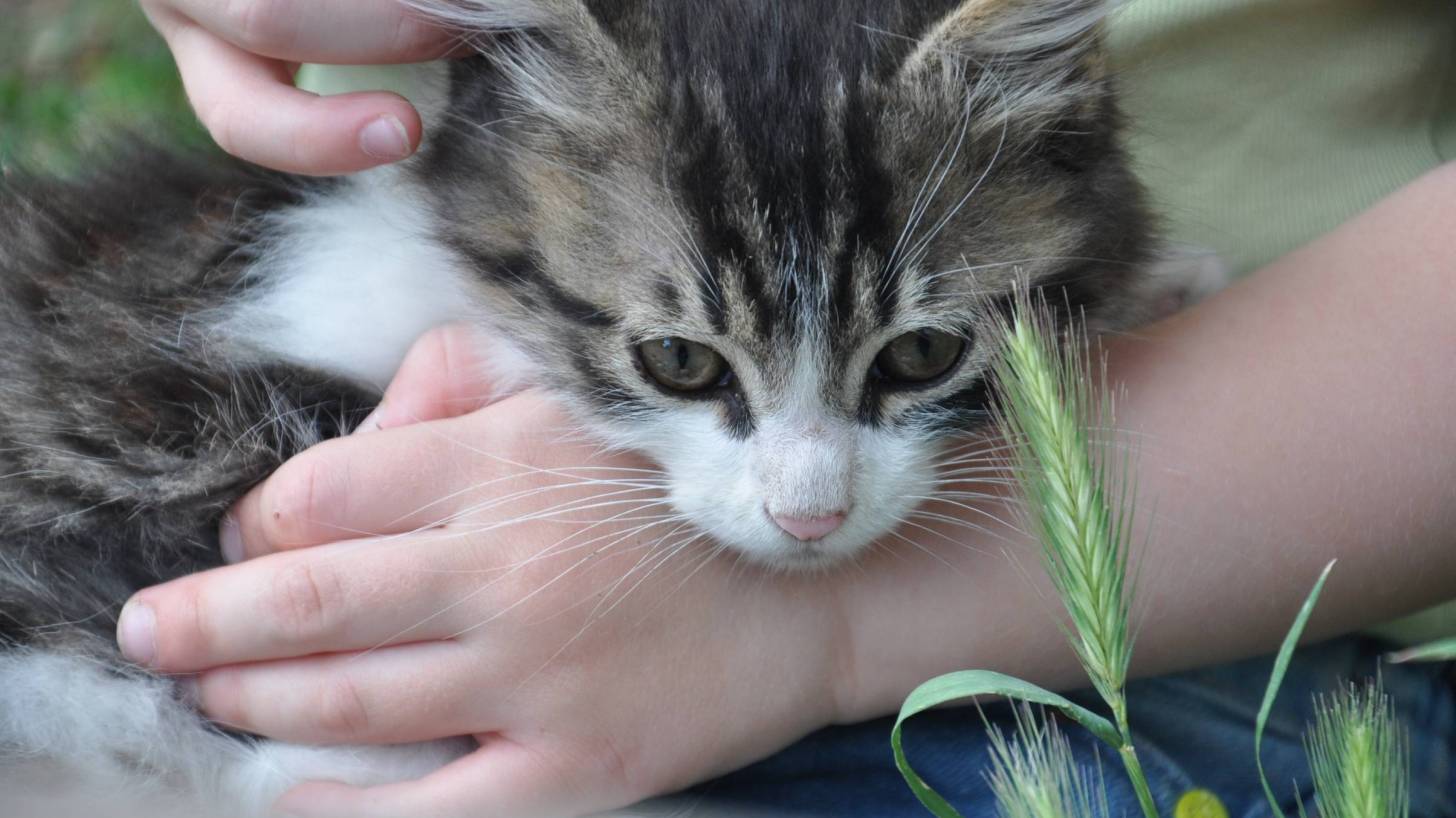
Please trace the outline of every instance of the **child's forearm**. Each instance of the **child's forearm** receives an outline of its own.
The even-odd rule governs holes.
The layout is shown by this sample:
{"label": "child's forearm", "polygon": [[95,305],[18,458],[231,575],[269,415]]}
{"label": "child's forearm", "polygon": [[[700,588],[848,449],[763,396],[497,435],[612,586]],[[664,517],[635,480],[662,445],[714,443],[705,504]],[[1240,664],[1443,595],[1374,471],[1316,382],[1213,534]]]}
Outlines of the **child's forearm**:
{"label": "child's forearm", "polygon": [[[1219,297],[1144,332],[1108,343],[1111,378],[1127,387],[1115,421],[1135,447],[1141,515],[1152,520],[1133,609],[1138,637],[1133,670],[1143,675],[1255,654],[1275,647],[1325,561],[1340,558],[1309,631],[1315,638],[1362,627],[1456,596],[1456,166],[1447,164],[1342,227],[1241,282]],[[1061,608],[1040,575],[1035,547],[1026,536],[1006,530],[993,537],[949,526],[945,532],[968,545],[958,549],[927,535],[919,538],[959,570],[922,555],[880,559],[865,572],[844,578],[850,650],[840,708],[846,721],[892,712],[912,686],[937,673],[965,667],[995,668],[1049,686],[1076,686],[1084,679],[1057,626]]]}

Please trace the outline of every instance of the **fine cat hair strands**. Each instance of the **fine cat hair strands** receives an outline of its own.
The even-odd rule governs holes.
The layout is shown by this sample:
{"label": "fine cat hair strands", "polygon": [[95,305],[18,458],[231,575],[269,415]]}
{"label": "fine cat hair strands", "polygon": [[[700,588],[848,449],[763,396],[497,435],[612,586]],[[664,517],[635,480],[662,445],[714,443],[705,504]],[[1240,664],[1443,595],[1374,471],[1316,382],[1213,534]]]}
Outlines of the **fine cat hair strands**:
{"label": "fine cat hair strands", "polygon": [[[1170,286],[1146,274],[1154,259],[1148,215],[1120,144],[1115,89],[1103,63],[1099,27],[1107,4],[1090,0],[704,0],[418,0],[416,5],[461,29],[480,55],[456,61],[426,149],[406,164],[327,182],[275,174],[228,161],[128,146],[73,181],[7,175],[0,197],[0,563],[0,800],[7,814],[59,814],[103,797],[117,815],[132,796],[143,814],[204,804],[255,816],[292,783],[314,777],[369,784],[418,776],[466,749],[452,742],[402,748],[305,748],[229,735],[201,721],[173,685],[125,664],[113,641],[118,608],[137,589],[219,564],[216,524],[226,507],[293,454],[355,426],[371,409],[411,341],[433,325],[466,319],[492,336],[496,382],[549,388],[597,439],[644,452],[666,470],[671,504],[706,535],[769,568],[821,567],[849,558],[899,525],[936,486],[936,458],[949,438],[986,420],[986,351],[977,339],[1021,280],[1099,329],[1133,325],[1150,316]],[[75,804],[45,800],[65,790]]]}

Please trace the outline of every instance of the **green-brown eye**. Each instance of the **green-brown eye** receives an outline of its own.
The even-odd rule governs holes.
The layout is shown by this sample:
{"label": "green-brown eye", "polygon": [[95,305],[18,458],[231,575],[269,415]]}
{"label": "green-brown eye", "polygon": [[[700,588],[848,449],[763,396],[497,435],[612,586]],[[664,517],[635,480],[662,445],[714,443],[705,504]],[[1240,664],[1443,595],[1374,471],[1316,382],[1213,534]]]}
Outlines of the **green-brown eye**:
{"label": "green-brown eye", "polygon": [[894,339],[880,351],[875,360],[875,366],[879,375],[886,379],[903,383],[919,383],[932,380],[943,375],[955,365],[961,356],[966,341],[960,336],[939,330],[930,329],[909,332]]}
{"label": "green-brown eye", "polygon": [[677,391],[696,391],[718,385],[728,372],[728,365],[723,357],[707,346],[681,338],[669,337],[642,342],[637,348],[644,368],[651,377],[664,386]]}

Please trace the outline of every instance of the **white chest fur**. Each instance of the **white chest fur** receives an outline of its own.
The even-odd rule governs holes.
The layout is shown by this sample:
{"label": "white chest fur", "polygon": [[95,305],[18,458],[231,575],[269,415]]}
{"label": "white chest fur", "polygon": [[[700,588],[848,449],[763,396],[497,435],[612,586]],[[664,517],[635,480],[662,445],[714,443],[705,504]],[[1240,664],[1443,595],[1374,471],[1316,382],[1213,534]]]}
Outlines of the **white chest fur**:
{"label": "white chest fur", "polygon": [[395,170],[389,169],[358,175],[342,183],[344,187],[279,216],[277,235],[249,274],[257,285],[246,299],[233,305],[218,325],[228,339],[264,354],[336,373],[382,389],[389,381],[412,341],[432,326],[482,315],[480,295],[453,257],[429,238],[429,216],[424,203]]}

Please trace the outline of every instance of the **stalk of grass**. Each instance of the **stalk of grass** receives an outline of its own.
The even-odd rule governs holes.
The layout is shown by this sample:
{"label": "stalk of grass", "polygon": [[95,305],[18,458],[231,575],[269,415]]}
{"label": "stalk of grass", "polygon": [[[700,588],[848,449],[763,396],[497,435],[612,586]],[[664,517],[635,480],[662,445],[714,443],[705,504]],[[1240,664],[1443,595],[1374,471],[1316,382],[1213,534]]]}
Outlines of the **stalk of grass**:
{"label": "stalk of grass", "polygon": [[[961,671],[929,680],[908,696],[890,736],[898,768],[923,805],[942,818],[958,818],[959,814],[911,769],[902,747],[902,725],[907,719],[931,707],[976,696],[1002,696],[1055,708],[1115,748],[1127,772],[1146,818],[1157,818],[1157,809],[1132,742],[1124,693],[1132,646],[1128,625],[1131,588],[1127,576],[1132,505],[1126,479],[1113,480],[1106,466],[1112,457],[1089,436],[1087,423],[1110,420],[1109,401],[1086,372],[1085,340],[1069,332],[1073,354],[1060,353],[1045,310],[1024,293],[1013,303],[1014,311],[1002,328],[1002,348],[994,371],[1000,397],[998,416],[1026,502],[1028,523],[1042,542],[1042,561],[1071,618],[1068,638],[1095,688],[1113,711],[1112,721],[1025,681],[984,670]],[[1124,497],[1115,505],[1108,502],[1109,495]]]}
{"label": "stalk of grass", "polygon": [[1108,818],[1110,811],[1100,777],[1080,771],[1075,764],[1069,743],[1054,722],[1028,705],[1023,705],[1015,709],[1016,728],[1014,737],[1007,737],[999,727],[990,727],[992,769],[985,776],[997,801],[999,818]]}
{"label": "stalk of grass", "polygon": [[1409,814],[1409,744],[1407,732],[1396,720],[1390,700],[1377,680],[1361,688],[1351,684],[1340,693],[1318,697],[1314,724],[1306,735],[1305,744],[1315,785],[1317,807],[1322,818],[1406,818]]}
{"label": "stalk of grass", "polygon": [[[1158,812],[1132,742],[1124,690],[1133,646],[1128,624],[1131,592],[1128,576],[1133,501],[1124,479],[1114,479],[1108,468],[1112,453],[1092,440],[1086,429],[1111,419],[1109,400],[1089,376],[1083,338],[1068,332],[1068,355],[1059,351],[1045,314],[1022,297],[1006,329],[1004,349],[995,368],[1000,398],[999,417],[1028,506],[1026,513],[1041,543],[1043,563],[1071,619],[1069,638],[1095,689],[1112,711],[1120,741],[1116,747],[1147,818],[1156,818]],[[1119,488],[1123,498],[1116,507],[1109,502],[1108,492]]]}

